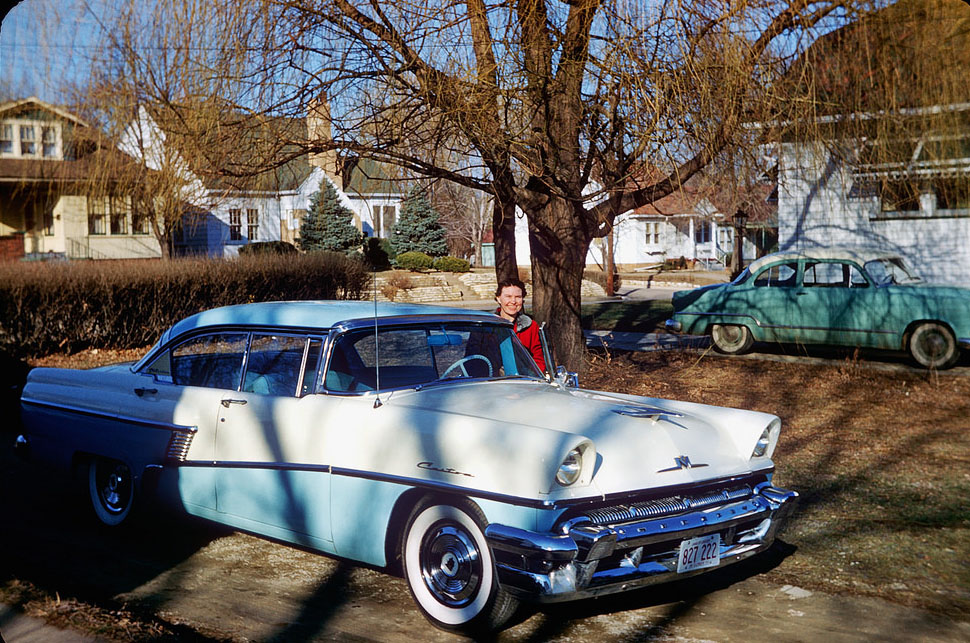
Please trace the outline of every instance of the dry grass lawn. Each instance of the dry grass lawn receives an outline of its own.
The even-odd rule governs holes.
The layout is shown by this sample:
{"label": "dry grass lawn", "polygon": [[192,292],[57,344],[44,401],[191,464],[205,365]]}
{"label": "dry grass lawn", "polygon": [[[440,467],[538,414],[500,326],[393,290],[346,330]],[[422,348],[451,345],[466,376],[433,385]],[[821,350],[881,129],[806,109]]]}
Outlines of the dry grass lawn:
{"label": "dry grass lawn", "polygon": [[[720,357],[710,354],[666,352],[592,355],[584,387],[757,410],[777,414],[784,421],[781,442],[775,454],[777,484],[800,492],[801,505],[782,539],[797,549],[767,576],[769,580],[829,592],[875,596],[961,618],[970,612],[970,378],[958,375],[909,372],[891,373],[872,371],[851,360],[818,366]],[[139,358],[146,350],[118,351],[101,349],[72,356],[53,356],[33,361],[32,366],[62,366],[80,368]]]}
{"label": "dry grass lawn", "polygon": [[777,484],[799,491],[802,503],[782,539],[798,549],[769,575],[769,580],[830,592],[871,595],[961,618],[970,612],[970,378],[949,374],[875,372],[851,361],[819,366],[724,358],[719,356],[668,351],[664,352],[593,356],[584,387],[772,412],[783,420],[782,438],[774,456]]}

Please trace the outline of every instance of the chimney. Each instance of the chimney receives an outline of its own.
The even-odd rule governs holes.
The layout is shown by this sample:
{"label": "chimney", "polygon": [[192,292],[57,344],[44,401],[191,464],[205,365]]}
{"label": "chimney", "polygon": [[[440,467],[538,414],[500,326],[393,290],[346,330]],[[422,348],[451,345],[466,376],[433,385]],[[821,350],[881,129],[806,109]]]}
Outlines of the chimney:
{"label": "chimney", "polygon": [[[329,104],[325,95],[322,94],[308,105],[307,112],[307,133],[310,145],[327,144],[332,142],[332,134]],[[341,191],[344,187],[340,171],[339,172],[337,151],[334,149],[322,152],[312,152],[309,156],[309,164],[313,167],[319,167]]]}

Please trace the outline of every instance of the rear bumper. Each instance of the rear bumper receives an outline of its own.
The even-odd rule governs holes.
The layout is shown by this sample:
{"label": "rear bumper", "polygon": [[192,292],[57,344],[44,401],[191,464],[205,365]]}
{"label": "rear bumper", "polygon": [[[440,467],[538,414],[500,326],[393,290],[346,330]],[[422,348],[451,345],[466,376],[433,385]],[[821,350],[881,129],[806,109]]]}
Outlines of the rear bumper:
{"label": "rear bumper", "polygon": [[[769,548],[797,504],[798,496],[795,492],[773,487],[766,483],[745,499],[701,510],[615,525],[596,525],[586,521],[564,524],[561,534],[542,534],[496,524],[490,525],[485,532],[496,558],[499,581],[506,590],[523,599],[539,602],[557,602],[626,591],[653,584],[671,581],[709,571],[749,557]],[[677,573],[681,541],[715,533],[720,534],[720,560],[717,567]]]}

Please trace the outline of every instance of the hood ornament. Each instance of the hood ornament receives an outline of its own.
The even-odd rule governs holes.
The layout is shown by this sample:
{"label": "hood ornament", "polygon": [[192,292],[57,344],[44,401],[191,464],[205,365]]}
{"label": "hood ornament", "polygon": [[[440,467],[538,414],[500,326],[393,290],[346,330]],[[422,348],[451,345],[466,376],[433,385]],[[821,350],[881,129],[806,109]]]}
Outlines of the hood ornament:
{"label": "hood ornament", "polygon": [[687,455],[682,455],[674,458],[675,466],[669,468],[658,470],[657,473],[667,472],[679,470],[706,467],[710,465],[704,463],[698,464],[692,463]]}
{"label": "hood ornament", "polygon": [[653,407],[643,406],[627,405],[611,409],[613,413],[633,417],[650,419],[654,424],[662,417],[684,417],[683,414]]}

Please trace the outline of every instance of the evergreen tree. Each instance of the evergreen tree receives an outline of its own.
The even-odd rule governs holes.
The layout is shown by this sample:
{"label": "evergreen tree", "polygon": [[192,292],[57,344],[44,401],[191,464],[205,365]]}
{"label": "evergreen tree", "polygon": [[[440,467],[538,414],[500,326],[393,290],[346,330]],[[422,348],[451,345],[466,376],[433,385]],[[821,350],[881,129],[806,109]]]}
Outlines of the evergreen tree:
{"label": "evergreen tree", "polygon": [[361,246],[363,239],[362,233],[353,225],[353,212],[340,203],[336,188],[325,178],[322,183],[323,190],[310,196],[310,206],[300,228],[300,246],[304,251],[325,250],[344,252],[357,249]]}
{"label": "evergreen tree", "polygon": [[395,224],[390,238],[392,248],[396,254],[412,251],[423,252],[433,257],[447,255],[448,251],[445,239],[445,230],[440,222],[438,214],[420,189],[414,187],[408,195],[402,206],[399,218]]}

